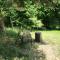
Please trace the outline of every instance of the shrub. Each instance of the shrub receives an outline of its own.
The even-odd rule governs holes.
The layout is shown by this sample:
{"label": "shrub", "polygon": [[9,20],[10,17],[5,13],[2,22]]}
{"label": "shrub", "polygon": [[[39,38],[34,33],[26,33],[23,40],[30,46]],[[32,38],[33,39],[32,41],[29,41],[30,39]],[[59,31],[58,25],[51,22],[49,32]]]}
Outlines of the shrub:
{"label": "shrub", "polygon": [[60,28],[60,23],[58,22],[60,22],[59,18],[60,20],[59,15],[60,17],[59,11],[60,13],[60,6],[59,8],[60,4],[55,4],[55,5],[51,7],[52,6],[47,7],[44,5],[40,6],[38,9],[38,15],[37,15],[39,20],[40,18],[42,22],[47,29],[57,29],[57,27]]}
{"label": "shrub", "polygon": [[32,42],[32,40],[31,33],[28,31],[24,31],[22,32],[18,35],[18,39],[16,40],[16,44],[21,45],[19,44],[23,43],[21,44],[26,43]]}

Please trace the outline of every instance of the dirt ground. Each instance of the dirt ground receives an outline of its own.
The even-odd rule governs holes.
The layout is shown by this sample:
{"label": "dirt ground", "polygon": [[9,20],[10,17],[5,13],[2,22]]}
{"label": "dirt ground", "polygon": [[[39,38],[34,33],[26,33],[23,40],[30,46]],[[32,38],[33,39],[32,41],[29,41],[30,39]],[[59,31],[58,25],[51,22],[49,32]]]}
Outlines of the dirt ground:
{"label": "dirt ground", "polygon": [[46,60],[60,60],[58,56],[57,56],[55,51],[54,50],[54,46],[50,45],[38,45],[40,46],[36,49],[41,50],[44,52],[44,53],[46,57]]}

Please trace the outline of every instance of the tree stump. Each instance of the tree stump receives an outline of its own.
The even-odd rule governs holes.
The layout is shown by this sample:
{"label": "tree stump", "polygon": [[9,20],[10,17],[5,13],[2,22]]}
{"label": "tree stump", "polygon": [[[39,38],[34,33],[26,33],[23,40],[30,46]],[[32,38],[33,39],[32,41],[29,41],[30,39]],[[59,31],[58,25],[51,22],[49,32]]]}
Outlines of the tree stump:
{"label": "tree stump", "polygon": [[35,35],[35,42],[42,42],[41,33],[42,32],[36,32]]}

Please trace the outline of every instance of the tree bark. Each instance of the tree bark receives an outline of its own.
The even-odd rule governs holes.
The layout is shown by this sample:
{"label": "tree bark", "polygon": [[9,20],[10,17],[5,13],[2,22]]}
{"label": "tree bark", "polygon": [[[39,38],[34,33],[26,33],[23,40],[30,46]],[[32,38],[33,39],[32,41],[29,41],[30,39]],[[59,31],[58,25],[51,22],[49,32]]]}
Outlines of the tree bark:
{"label": "tree bark", "polygon": [[41,43],[42,42],[41,33],[42,32],[36,32],[35,35],[35,42],[40,42]]}
{"label": "tree bark", "polygon": [[0,18],[0,32],[3,32],[4,30],[4,20],[3,19],[5,18],[1,17]]}

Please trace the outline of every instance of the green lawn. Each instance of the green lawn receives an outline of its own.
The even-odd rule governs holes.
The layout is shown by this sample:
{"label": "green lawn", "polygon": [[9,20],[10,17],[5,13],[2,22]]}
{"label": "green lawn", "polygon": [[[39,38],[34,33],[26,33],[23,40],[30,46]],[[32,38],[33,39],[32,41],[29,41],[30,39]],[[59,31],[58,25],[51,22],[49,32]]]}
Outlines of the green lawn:
{"label": "green lawn", "polygon": [[[58,44],[59,46],[60,42],[60,31],[56,30],[51,30],[53,31],[38,31],[41,32],[42,36],[42,39],[46,42],[50,44],[56,44],[57,45]],[[32,34],[33,39],[34,37],[34,35],[36,31],[33,31]]]}
{"label": "green lawn", "polygon": [[[49,31],[37,31],[39,32],[41,32],[42,36],[42,39],[46,42],[50,44],[53,44],[60,45],[60,31],[58,30],[53,30]],[[15,28],[13,30],[10,28],[8,28],[6,29],[9,36],[10,34],[13,38],[14,34],[16,37],[17,32],[18,34],[19,29]],[[36,31],[33,31],[31,32],[32,38],[35,38],[35,33]]]}
{"label": "green lawn", "polygon": [[46,31],[42,32],[42,35],[43,39],[47,41],[51,44],[58,44],[59,46],[60,42],[60,31]]}

